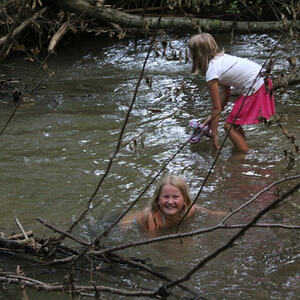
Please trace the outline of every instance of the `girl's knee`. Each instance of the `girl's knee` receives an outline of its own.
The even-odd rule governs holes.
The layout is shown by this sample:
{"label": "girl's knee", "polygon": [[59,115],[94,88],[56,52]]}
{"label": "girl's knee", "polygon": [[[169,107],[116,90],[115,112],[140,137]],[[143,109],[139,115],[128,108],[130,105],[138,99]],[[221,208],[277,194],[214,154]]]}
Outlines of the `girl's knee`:
{"label": "girl's knee", "polygon": [[238,125],[229,123],[225,123],[224,127],[223,127],[226,132],[230,131],[228,130],[233,130],[237,132],[241,131],[242,129],[241,125]]}
{"label": "girl's knee", "polygon": [[227,123],[225,123],[223,129],[224,127],[225,132],[228,132],[232,125],[233,124]]}
{"label": "girl's knee", "polygon": [[249,151],[249,148],[247,144],[245,143],[246,144],[236,146],[236,147],[239,152],[246,153]]}

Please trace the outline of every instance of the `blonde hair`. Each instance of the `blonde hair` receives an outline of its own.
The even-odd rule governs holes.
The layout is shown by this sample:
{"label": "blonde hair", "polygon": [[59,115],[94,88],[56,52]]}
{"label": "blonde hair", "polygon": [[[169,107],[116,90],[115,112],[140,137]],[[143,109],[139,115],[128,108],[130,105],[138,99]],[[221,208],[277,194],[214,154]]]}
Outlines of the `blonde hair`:
{"label": "blonde hair", "polygon": [[220,51],[218,46],[214,38],[208,33],[203,33],[192,36],[189,41],[188,45],[192,58],[192,75],[196,75],[200,72],[205,75],[209,64],[210,60],[214,58],[215,56],[224,54],[224,50]]}
{"label": "blonde hair", "polygon": [[187,184],[181,177],[174,175],[167,175],[161,179],[157,186],[153,195],[150,200],[150,206],[144,209],[139,219],[143,227],[147,230],[149,229],[149,223],[150,219],[155,225],[155,229],[157,226],[156,220],[153,216],[154,213],[160,210],[159,203],[159,197],[164,186],[170,184],[176,187],[181,193],[184,199],[185,204],[181,214],[185,213],[188,209],[192,203],[192,200],[190,194],[189,188]]}
{"label": "blonde hair", "polygon": [[181,177],[174,175],[166,175],[166,176],[162,178],[158,184],[152,197],[150,201],[150,209],[153,213],[159,210],[159,206],[158,201],[159,203],[159,197],[164,186],[169,184],[175,186],[181,193],[184,199],[185,203],[185,210],[184,208],[185,212],[191,204],[192,202],[188,185],[187,184]]}

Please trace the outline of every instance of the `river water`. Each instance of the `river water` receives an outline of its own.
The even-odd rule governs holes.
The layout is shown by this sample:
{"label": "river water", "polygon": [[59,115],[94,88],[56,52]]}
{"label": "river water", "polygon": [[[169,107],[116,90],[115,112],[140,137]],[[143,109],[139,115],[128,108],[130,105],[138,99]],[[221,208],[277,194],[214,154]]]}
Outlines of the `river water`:
{"label": "river water", "polygon": [[[41,80],[40,88],[30,97],[34,102],[22,104],[0,138],[0,170],[1,174],[0,195],[0,231],[7,234],[20,231],[14,222],[15,215],[26,230],[33,230],[36,236],[52,236],[52,232],[37,221],[39,217],[60,228],[67,229],[85,208],[106,168],[116,146],[149,46],[148,39],[116,41],[100,38],[89,38],[78,41],[77,45],[67,46],[49,59],[48,64],[51,76],[47,76],[46,71],[40,71],[32,86],[31,81],[38,69],[38,65],[20,58],[15,58],[0,66],[2,77],[16,79],[16,87],[23,88],[26,81],[32,87]],[[190,76],[191,62],[186,60],[186,46],[188,37],[169,36],[165,57],[159,40],[150,55],[124,135],[124,142],[136,141],[123,147],[114,161],[110,172],[92,203],[101,203],[74,229],[74,234],[86,240],[100,234],[108,223],[128,207],[168,160],[175,154],[191,133],[187,122],[192,119],[204,120],[210,109],[210,101],[203,77]],[[299,231],[279,228],[256,228],[250,230],[230,248],[193,275],[185,285],[198,294],[209,299],[298,299],[300,292],[300,254]],[[262,124],[244,128],[251,151],[245,155],[235,153],[227,140],[214,168],[198,200],[197,204],[215,210],[230,210],[238,207],[274,181],[299,173],[299,159],[291,167],[283,152],[294,152],[292,145],[274,121],[269,127]],[[144,259],[172,279],[182,276],[208,254],[225,244],[236,231],[221,230],[178,241],[166,241],[124,250],[119,252]],[[274,73],[285,72],[290,68],[286,58],[299,54],[299,40],[286,43],[274,36],[260,35],[240,35],[232,42],[229,35],[216,35],[217,41],[228,53],[249,58],[262,64],[271,57],[274,62]],[[203,138],[199,144],[185,146],[166,167],[164,173],[172,173],[182,176],[189,184],[193,198],[197,194],[217,154],[208,138]],[[116,286],[131,289],[157,287],[160,283],[155,278],[124,267],[110,266],[95,276],[97,284]],[[300,141],[300,108],[299,85],[275,94],[277,115],[282,115],[281,124]],[[285,203],[266,215],[261,222],[299,225],[300,204],[298,191]],[[134,227],[124,231],[117,227],[102,241],[106,247],[149,237]],[[235,216],[230,224],[245,223],[275,197],[273,188]],[[65,270],[34,268],[29,264],[24,266],[27,275],[51,282],[59,281],[66,274]],[[181,227],[181,232],[212,226],[220,221],[220,217],[200,215]],[[9,103],[0,105],[0,127],[4,126],[14,108],[13,101],[4,94],[1,100]],[[70,299],[65,295],[28,291],[29,299]],[[139,210],[146,206],[154,188],[152,185],[132,210]],[[9,256],[1,256],[1,265],[8,269],[22,263]],[[11,298],[4,292],[0,293],[0,299],[21,299],[18,289],[8,289]],[[174,289],[174,299],[191,296],[180,289]],[[281,192],[295,184],[294,180],[279,185]],[[125,299],[126,297],[106,295],[107,299]],[[227,108],[221,119],[222,125],[230,108]],[[224,139],[224,131],[220,127],[220,140]],[[173,232],[165,229],[156,236]]]}

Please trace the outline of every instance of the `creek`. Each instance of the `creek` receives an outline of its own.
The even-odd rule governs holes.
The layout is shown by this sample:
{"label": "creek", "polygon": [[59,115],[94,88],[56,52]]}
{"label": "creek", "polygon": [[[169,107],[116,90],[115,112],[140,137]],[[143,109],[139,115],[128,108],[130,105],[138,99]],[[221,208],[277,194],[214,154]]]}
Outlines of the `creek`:
{"label": "creek", "polygon": [[[41,87],[30,97],[35,101],[20,105],[14,117],[0,138],[0,167],[1,173],[0,196],[0,232],[19,232],[13,220],[16,215],[26,230],[32,230],[36,236],[53,234],[35,219],[39,217],[60,228],[68,228],[85,208],[108,164],[110,157],[114,153],[122,125],[127,114],[150,42],[143,39],[118,41],[105,38],[84,38],[74,45],[64,47],[49,59],[48,65],[52,75],[48,77],[45,70],[38,74],[37,80],[41,80]],[[171,156],[185,143],[191,133],[188,122],[193,119],[204,120],[209,112],[211,103],[203,76],[190,76],[191,62],[185,62],[187,37],[170,36],[165,57],[161,43],[157,43],[150,55],[125,132],[123,144],[134,139],[133,143],[124,146],[118,154],[104,183],[94,200],[102,202],[76,227],[74,234],[87,241],[102,232],[106,225],[130,205]],[[208,299],[296,299],[300,293],[300,256],[299,231],[276,228],[255,228],[250,230],[230,248],[193,275],[185,285]],[[299,173],[299,159],[290,170],[284,152],[291,152],[291,144],[274,121],[269,127],[263,124],[246,126],[245,131],[251,150],[245,156],[234,152],[230,140],[226,141],[215,167],[196,204],[215,210],[235,209],[269,184],[286,176]],[[124,250],[119,253],[145,259],[173,279],[183,275],[204,257],[227,242],[236,230],[220,230],[182,240],[166,241]],[[300,45],[296,40],[287,45],[274,35],[238,35],[232,42],[229,35],[216,35],[216,40],[227,53],[248,58],[263,65],[272,56],[275,73],[285,72],[289,66],[286,58],[299,55]],[[189,184],[193,198],[197,194],[216,156],[216,152],[208,138],[204,138],[196,145],[187,144],[168,165],[164,173],[173,173],[183,177]],[[299,145],[300,133],[299,85],[280,93],[275,93],[277,116],[282,115],[281,124],[294,134]],[[149,275],[140,276],[135,270],[112,267],[97,277],[98,284],[129,288],[155,288],[158,281]],[[262,222],[300,225],[300,192],[262,218]],[[34,77],[39,66],[20,57],[12,59],[0,66],[2,75],[19,80],[17,86],[22,87]],[[245,223],[274,198],[275,189],[271,189],[233,218],[232,223]],[[124,231],[117,227],[102,242],[108,246],[148,238],[135,227]],[[212,226],[220,221],[219,217],[200,214],[182,226],[181,232]],[[28,263],[26,275],[46,280],[63,277],[64,273],[54,268],[34,269]],[[65,295],[28,291],[30,300],[72,299]],[[11,99],[3,97],[9,104],[0,104],[0,127],[4,126],[14,107]],[[144,209],[154,189],[152,185],[132,210]],[[0,265],[7,267],[21,263],[10,257],[0,257]],[[230,109],[230,105],[222,115],[220,123],[220,141],[226,136],[221,126]],[[17,290],[8,289],[16,299],[22,299]],[[107,295],[108,299],[127,299],[124,297]],[[174,231],[165,229],[156,235],[168,234]],[[178,297],[184,295],[182,290],[174,289]],[[10,299],[0,292],[0,300]],[[283,190],[293,183],[281,184]]]}

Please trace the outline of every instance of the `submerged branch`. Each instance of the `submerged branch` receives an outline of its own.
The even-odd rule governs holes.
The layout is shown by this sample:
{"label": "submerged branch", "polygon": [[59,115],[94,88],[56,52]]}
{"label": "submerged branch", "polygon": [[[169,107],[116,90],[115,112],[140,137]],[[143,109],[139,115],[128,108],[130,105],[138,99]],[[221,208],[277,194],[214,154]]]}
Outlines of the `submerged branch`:
{"label": "submerged branch", "polygon": [[270,184],[266,187],[260,191],[256,194],[250,199],[237,208],[230,212],[221,222],[222,224],[226,224],[224,223],[235,214],[240,211],[244,208],[249,205],[254,201],[260,196],[264,193],[271,189],[273,187],[283,182],[300,178],[300,173],[299,175],[291,176],[283,178],[274,182]]}
{"label": "submerged branch", "polygon": [[[80,295],[84,292],[108,292],[112,294],[127,296],[143,296],[154,297],[156,293],[155,291],[142,291],[144,290],[137,291],[133,291],[121,289],[114,288],[105,286],[93,285],[87,286],[89,285],[73,285],[69,288],[67,285],[57,284],[51,284],[36,280],[28,277],[12,274],[8,274],[5,272],[0,272],[0,282],[4,284],[10,283],[11,284],[15,284],[19,285],[21,280],[24,287],[27,287],[38,290],[51,291],[58,291],[74,295]],[[92,297],[96,297],[93,294]]]}
{"label": "submerged branch", "polygon": [[[129,248],[160,242],[168,240],[178,239],[182,239],[188,237],[190,237],[223,229],[230,230],[241,228],[245,227],[248,224],[241,224],[227,225],[219,223],[217,225],[189,232],[183,233],[174,234],[162,236],[155,238],[134,242],[129,243],[113,247],[103,250],[95,251],[91,251],[86,254],[93,255],[104,255],[104,254],[122,250]],[[271,223],[259,223],[252,226],[255,227],[261,227],[289,229],[300,229],[300,225],[273,224]]]}
{"label": "submerged branch", "polygon": [[[254,201],[261,195],[269,190],[274,186],[286,181],[300,178],[300,175],[295,175],[278,180],[272,183],[268,186],[260,191],[249,200],[234,210],[221,220],[220,223],[214,226],[190,232],[174,234],[163,236],[158,237],[150,239],[134,242],[112,247],[104,250],[94,251],[88,252],[88,254],[93,254],[100,255],[129,248],[167,240],[176,239],[180,239],[213,231],[221,229],[234,229],[239,228],[236,226],[244,226],[242,225],[233,225],[229,226],[224,223],[230,219],[234,214],[240,211]],[[277,227],[288,228],[288,225],[281,224],[281,226],[278,224],[256,224],[257,227]],[[296,225],[289,228],[290,229],[300,229]]]}
{"label": "submerged branch", "polygon": [[283,194],[282,196],[278,197],[263,209],[258,212],[252,219],[252,220],[242,227],[242,229],[235,234],[227,243],[213,252],[202,260],[194,267],[182,277],[169,284],[167,284],[167,288],[170,288],[178,284],[189,280],[192,275],[204,266],[210,261],[225,251],[233,246],[235,241],[244,235],[246,231],[247,231],[264,215],[269,211],[274,208],[284,200],[288,197],[300,189],[300,182],[292,188]]}

